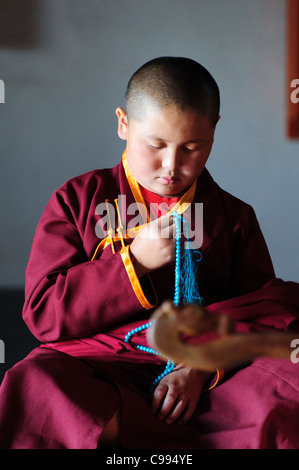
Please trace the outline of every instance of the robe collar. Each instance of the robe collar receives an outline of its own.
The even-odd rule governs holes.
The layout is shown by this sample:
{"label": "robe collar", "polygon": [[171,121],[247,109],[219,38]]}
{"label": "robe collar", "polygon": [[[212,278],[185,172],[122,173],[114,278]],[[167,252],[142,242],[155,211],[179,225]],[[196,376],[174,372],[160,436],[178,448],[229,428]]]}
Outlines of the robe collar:
{"label": "robe collar", "polygon": [[[118,228],[114,234],[112,230],[108,231],[108,236],[99,243],[92,258],[93,261],[110,243],[113,251],[114,242],[121,242],[123,247],[126,239],[134,238],[137,234],[150,220],[150,215],[144,200],[138,183],[130,171],[127,161],[126,151],[124,151],[122,157],[122,161],[119,167],[119,195],[126,195],[126,205],[118,206],[118,199],[114,200],[118,214]],[[226,219],[223,203],[220,195],[221,191],[219,187],[214,181],[207,169],[205,168],[199,177],[182,196],[178,202],[169,212],[175,211],[182,215],[193,202],[203,203],[203,243],[200,249],[202,253],[206,251],[217,237],[224,227]],[[144,223],[127,230],[122,225],[122,220],[127,220],[127,208],[131,203],[136,203]]]}
{"label": "robe collar", "polygon": [[[122,163],[127,181],[128,181],[131,191],[134,197],[135,201],[139,207],[142,205],[142,209],[140,209],[140,213],[144,215],[143,220],[144,224],[150,222],[150,215],[145,203],[143,196],[140,189],[139,184],[132,174],[128,165],[127,160],[126,151],[124,151],[122,157]],[[187,190],[175,205],[169,212],[169,214],[175,211],[179,214],[183,214],[188,208],[192,202],[194,198],[195,193],[197,184],[197,180],[195,180],[188,190]],[[146,210],[146,217],[144,213],[144,207]]]}

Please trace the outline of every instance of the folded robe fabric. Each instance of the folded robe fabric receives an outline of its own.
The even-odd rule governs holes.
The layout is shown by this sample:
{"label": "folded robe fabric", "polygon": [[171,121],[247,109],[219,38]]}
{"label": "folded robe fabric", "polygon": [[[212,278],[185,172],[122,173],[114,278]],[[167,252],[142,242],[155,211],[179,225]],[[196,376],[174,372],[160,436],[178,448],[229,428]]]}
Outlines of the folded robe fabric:
{"label": "folded robe fabric", "polygon": [[[53,195],[41,219],[36,232],[26,274],[26,289],[23,316],[31,332],[44,343],[7,372],[0,388],[0,448],[89,449],[97,447],[102,430],[117,410],[121,412],[121,443],[124,448],[200,448],[299,448],[299,434],[298,365],[290,360],[272,360],[261,358],[226,373],[224,379],[213,389],[202,394],[192,420],[186,425],[169,425],[158,420],[152,411],[149,389],[152,382],[165,367],[159,357],[137,349],[136,344],[147,344],[145,331],[133,336],[130,344],[124,341],[127,332],[147,321],[156,306],[173,295],[174,276],[172,264],[151,273],[150,277],[138,282],[128,252],[122,250],[120,240],[115,242],[115,253],[110,245],[90,262],[99,242],[95,229],[101,218],[96,209],[98,204],[108,199],[112,201],[120,194],[126,195],[126,206],[135,201],[122,164],[110,170],[98,170],[70,180]],[[296,329],[299,307],[298,284],[276,279],[268,251],[252,208],[222,190],[205,170],[199,178],[191,204],[202,203],[204,208],[202,259],[199,271],[199,285],[205,307],[214,314],[225,313],[235,319],[237,331],[244,332],[274,328],[285,330]]]}

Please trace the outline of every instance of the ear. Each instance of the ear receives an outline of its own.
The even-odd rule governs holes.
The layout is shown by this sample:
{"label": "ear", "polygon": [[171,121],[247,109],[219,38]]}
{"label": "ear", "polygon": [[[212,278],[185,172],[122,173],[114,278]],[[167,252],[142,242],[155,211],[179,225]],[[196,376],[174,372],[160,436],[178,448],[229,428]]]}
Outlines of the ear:
{"label": "ear", "polygon": [[123,108],[119,107],[116,109],[116,113],[118,120],[118,136],[123,140],[127,140],[128,130],[128,124],[127,115]]}

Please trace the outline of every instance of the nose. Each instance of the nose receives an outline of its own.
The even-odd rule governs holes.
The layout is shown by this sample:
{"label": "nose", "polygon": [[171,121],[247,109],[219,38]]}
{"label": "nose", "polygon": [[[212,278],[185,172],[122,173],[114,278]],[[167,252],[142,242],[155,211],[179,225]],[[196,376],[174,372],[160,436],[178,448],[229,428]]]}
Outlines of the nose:
{"label": "nose", "polygon": [[169,150],[164,156],[163,160],[162,161],[162,167],[173,173],[174,172],[175,172],[180,164],[180,156],[178,150]]}

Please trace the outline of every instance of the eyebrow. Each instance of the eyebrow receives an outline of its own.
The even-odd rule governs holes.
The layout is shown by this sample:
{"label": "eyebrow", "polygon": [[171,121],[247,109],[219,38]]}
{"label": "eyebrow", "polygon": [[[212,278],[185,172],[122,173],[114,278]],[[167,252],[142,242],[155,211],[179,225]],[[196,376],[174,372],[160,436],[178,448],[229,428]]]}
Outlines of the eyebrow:
{"label": "eyebrow", "polygon": [[[200,139],[195,139],[184,142],[182,143],[185,145],[191,143],[199,143],[204,141],[206,139],[202,139],[198,138]],[[170,142],[165,139],[163,139],[154,135],[149,135],[148,138],[151,139],[159,141],[168,142]]]}

